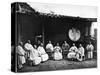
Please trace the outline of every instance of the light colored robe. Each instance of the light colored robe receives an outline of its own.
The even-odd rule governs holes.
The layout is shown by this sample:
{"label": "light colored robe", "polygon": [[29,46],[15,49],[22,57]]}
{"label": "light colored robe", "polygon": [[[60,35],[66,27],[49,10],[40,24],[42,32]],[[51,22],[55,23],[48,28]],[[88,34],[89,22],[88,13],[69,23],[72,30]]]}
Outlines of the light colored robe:
{"label": "light colored robe", "polygon": [[77,57],[76,56],[76,52],[77,54],[78,50],[76,46],[72,46],[69,50],[69,52],[67,56],[69,58],[79,58]]}
{"label": "light colored robe", "polygon": [[24,50],[20,45],[16,47],[17,52],[18,56],[18,65],[22,65],[22,64],[26,63],[25,56],[24,58],[25,52]]}
{"label": "light colored robe", "polygon": [[35,49],[31,50],[30,51],[30,58],[29,59],[33,61],[33,65],[37,65],[41,63],[41,57],[39,56],[39,52]]}
{"label": "light colored robe", "polygon": [[76,46],[73,46],[68,50],[72,52],[73,51],[74,52],[78,52],[78,50]]}
{"label": "light colored robe", "polygon": [[82,55],[80,56],[85,56],[84,53],[85,51],[83,47],[79,47],[78,52]]}
{"label": "light colored robe", "polygon": [[46,53],[44,48],[40,46],[37,48],[37,49],[39,53],[39,54],[41,57],[42,61],[47,61],[49,58],[48,54]]}
{"label": "light colored robe", "polygon": [[41,63],[41,57],[39,56],[39,52],[35,49],[34,48],[31,44],[27,43],[26,42],[25,47],[28,51],[29,49],[30,54],[29,52],[29,61],[30,59],[33,63],[33,65],[37,65]]}
{"label": "light colored robe", "polygon": [[24,46],[26,50],[30,50],[34,49],[32,45],[28,43],[27,42]]}
{"label": "light colored robe", "polygon": [[85,51],[83,47],[79,47],[77,55],[77,59],[80,61],[84,60],[85,58],[85,54],[84,53]]}
{"label": "light colored robe", "polygon": [[48,43],[46,46],[47,53],[48,52],[53,52],[53,45]]}
{"label": "light colored robe", "polygon": [[86,50],[87,48],[88,58],[93,58],[93,52],[94,48],[92,44],[91,45],[87,45]]}
{"label": "light colored robe", "polygon": [[30,56],[30,50],[33,50],[34,49],[32,45],[28,43],[27,42],[24,46],[25,50],[26,48],[27,54],[27,58],[31,57]]}
{"label": "light colored robe", "polygon": [[60,47],[59,46],[55,46],[54,48],[54,52],[53,56],[54,60],[61,60],[63,58],[62,53],[62,51]]}

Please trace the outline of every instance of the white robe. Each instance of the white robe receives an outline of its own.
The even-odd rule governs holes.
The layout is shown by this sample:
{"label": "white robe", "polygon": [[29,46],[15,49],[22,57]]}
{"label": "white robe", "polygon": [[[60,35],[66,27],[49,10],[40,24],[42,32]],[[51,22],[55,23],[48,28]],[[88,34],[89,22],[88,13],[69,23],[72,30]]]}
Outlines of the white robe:
{"label": "white robe", "polygon": [[54,48],[54,52],[53,56],[54,60],[61,60],[63,58],[62,53],[62,51],[60,47],[59,46],[55,46]]}
{"label": "white robe", "polygon": [[93,58],[93,50],[94,48],[92,44],[91,45],[87,45],[86,49],[87,49],[88,54],[88,58]]}
{"label": "white robe", "polygon": [[69,50],[69,52],[67,56],[69,58],[77,58],[76,55],[76,54],[78,51],[77,47],[76,46],[72,46]]}
{"label": "white robe", "polygon": [[41,57],[42,61],[47,61],[49,58],[48,54],[46,53],[44,48],[40,46],[37,48],[37,49],[39,53],[39,54]]}
{"label": "white robe", "polygon": [[67,58],[76,58],[75,54],[76,56],[76,53],[74,52],[69,52],[67,56],[69,57]]}
{"label": "white robe", "polygon": [[78,50],[76,46],[72,46],[69,50],[69,51],[73,52],[71,51],[78,52]]}
{"label": "white robe", "polygon": [[77,55],[76,54],[77,60],[81,61],[84,60],[85,54],[84,53],[85,51],[83,47],[79,47]]}
{"label": "white robe", "polygon": [[34,49],[32,45],[28,43],[27,42],[24,46],[26,50],[30,50]]}
{"label": "white robe", "polygon": [[24,49],[20,46],[17,46],[16,48],[18,56],[18,65],[22,65],[22,64],[26,63],[25,56],[24,58],[25,53]]}
{"label": "white robe", "polygon": [[35,49],[31,50],[30,51],[30,60],[33,61],[33,65],[37,65],[41,63],[41,57],[39,56],[39,52]]}
{"label": "white robe", "polygon": [[47,53],[48,52],[53,52],[53,45],[48,43],[46,46]]}
{"label": "white robe", "polygon": [[80,47],[78,50],[78,52],[82,55],[80,56],[85,56],[84,53],[85,51],[83,47]]}
{"label": "white robe", "polygon": [[30,54],[29,55],[29,61],[30,59],[33,63],[33,65],[37,65],[41,63],[41,57],[39,57],[39,52],[35,49],[34,48],[31,44],[27,43],[26,42],[25,47],[28,51],[29,49]]}
{"label": "white robe", "polygon": [[24,46],[24,47],[27,51],[27,58],[30,57],[30,50],[33,50],[34,49],[32,45],[28,43],[27,42]]}

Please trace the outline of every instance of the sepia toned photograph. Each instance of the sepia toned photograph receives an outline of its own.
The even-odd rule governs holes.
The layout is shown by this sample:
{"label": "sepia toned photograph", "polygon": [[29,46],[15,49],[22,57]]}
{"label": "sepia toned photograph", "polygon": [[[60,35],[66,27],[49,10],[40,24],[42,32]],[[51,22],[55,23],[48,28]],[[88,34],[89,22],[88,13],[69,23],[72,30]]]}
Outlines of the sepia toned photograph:
{"label": "sepia toned photograph", "polygon": [[97,68],[97,33],[98,29],[97,22],[97,7],[95,6],[85,6],[79,5],[61,4],[57,4],[41,3],[21,2],[15,2],[11,4],[11,71],[20,73],[27,72],[33,72],[46,71],[65,70],[81,69],[92,68]]}

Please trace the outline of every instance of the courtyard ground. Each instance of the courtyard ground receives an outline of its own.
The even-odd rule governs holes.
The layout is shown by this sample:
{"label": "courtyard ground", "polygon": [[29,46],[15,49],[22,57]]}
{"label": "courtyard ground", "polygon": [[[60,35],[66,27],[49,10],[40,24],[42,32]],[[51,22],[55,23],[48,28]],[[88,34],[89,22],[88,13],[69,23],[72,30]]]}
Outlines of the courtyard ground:
{"label": "courtyard ground", "polygon": [[48,71],[61,70],[73,69],[77,69],[88,68],[96,68],[97,66],[97,60],[95,59],[87,60],[80,62],[77,61],[65,60],[64,59],[59,61],[49,60],[38,65],[37,66],[33,66],[28,64],[24,64],[24,67],[20,70],[17,71],[20,72],[31,72],[44,71]]}

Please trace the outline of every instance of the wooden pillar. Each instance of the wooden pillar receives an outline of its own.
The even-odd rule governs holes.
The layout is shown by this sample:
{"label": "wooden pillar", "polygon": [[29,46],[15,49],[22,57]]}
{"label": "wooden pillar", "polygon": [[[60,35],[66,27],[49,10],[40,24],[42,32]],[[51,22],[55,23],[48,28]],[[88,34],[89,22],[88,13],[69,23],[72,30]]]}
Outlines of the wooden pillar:
{"label": "wooden pillar", "polygon": [[45,44],[45,37],[44,32],[45,34],[44,26],[43,24],[42,29],[42,36],[43,48]]}
{"label": "wooden pillar", "polygon": [[88,36],[88,26],[86,26],[86,27],[85,31],[86,29],[85,36]]}
{"label": "wooden pillar", "polygon": [[85,29],[86,31],[85,36],[90,36],[91,30],[91,22],[87,22],[89,23],[85,23],[87,24]]}

